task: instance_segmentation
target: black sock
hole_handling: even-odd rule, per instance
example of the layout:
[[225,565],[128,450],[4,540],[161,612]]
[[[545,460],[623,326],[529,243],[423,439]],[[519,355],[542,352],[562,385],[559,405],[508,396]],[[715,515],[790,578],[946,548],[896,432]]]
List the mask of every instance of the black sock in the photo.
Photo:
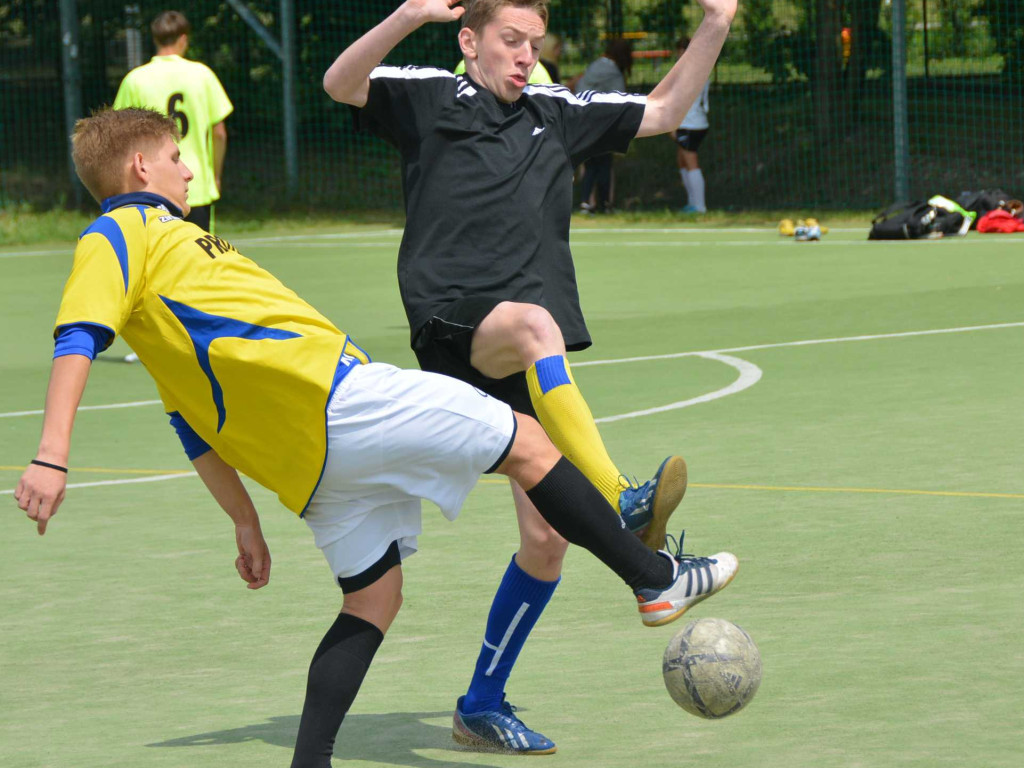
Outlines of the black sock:
[[649,550],[625,525],[594,485],[564,456],[537,485],[526,493],[548,523],[569,542],[586,548],[617,574],[633,589],[667,587],[672,578],[672,566],[668,559]]
[[384,634],[373,624],[349,614],[342,613],[327,632],[315,653],[309,669],[306,694],[291,768],[330,768],[334,744],[338,730],[358,691],[375,653],[383,640]]

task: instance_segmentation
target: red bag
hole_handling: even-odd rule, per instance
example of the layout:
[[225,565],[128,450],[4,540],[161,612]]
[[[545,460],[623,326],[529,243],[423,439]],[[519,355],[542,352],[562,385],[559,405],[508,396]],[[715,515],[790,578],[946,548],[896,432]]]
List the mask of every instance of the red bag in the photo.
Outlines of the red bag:
[[981,233],[1010,233],[1024,231],[1024,222],[1014,217],[1007,211],[1000,209],[995,209],[984,215],[978,222],[977,227],[977,231]]

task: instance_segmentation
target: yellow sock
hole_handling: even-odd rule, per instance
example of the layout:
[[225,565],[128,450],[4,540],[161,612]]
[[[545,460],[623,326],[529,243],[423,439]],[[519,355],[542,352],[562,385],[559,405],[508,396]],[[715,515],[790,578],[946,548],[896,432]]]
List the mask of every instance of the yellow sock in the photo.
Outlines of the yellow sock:
[[556,447],[594,484],[615,510],[619,512],[619,494],[625,486],[621,479],[621,474],[608,455],[591,412],[574,381],[564,356],[551,356],[537,361],[526,373],[531,399],[540,422]]

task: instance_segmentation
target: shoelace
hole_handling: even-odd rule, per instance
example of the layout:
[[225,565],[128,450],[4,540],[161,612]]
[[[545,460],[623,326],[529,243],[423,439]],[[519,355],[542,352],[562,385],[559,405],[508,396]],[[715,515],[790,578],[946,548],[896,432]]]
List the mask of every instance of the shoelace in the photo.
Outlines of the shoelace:
[[[645,491],[650,492],[650,481],[640,484],[635,475],[631,482],[627,475],[620,474],[618,480],[625,485],[622,492],[630,492],[630,498],[634,495]],[[642,496],[641,501],[646,499]]]
[[670,534],[666,534],[665,541],[666,549],[679,564],[680,570],[688,570],[694,568],[713,564],[717,564],[717,560],[709,557],[701,556],[697,556],[683,552],[683,547],[685,535],[685,530],[682,530],[678,539]]
[[501,707],[501,714],[504,715],[505,727],[509,728],[517,732],[526,732],[530,730],[517,715],[513,714],[519,709],[513,705],[503,700]]

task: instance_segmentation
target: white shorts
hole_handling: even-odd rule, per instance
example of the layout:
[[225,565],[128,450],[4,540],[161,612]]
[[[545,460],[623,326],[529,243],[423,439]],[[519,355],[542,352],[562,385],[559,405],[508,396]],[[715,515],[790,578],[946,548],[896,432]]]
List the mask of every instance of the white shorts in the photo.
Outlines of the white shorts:
[[446,518],[453,521],[480,475],[494,468],[506,455],[515,433],[515,419],[510,407],[465,383],[445,376],[378,363],[355,366],[338,386],[327,408],[327,457],[320,485],[303,516],[337,579],[358,575],[378,561],[393,541],[397,541],[403,559],[417,550],[417,537],[421,531],[421,498],[437,503]]

